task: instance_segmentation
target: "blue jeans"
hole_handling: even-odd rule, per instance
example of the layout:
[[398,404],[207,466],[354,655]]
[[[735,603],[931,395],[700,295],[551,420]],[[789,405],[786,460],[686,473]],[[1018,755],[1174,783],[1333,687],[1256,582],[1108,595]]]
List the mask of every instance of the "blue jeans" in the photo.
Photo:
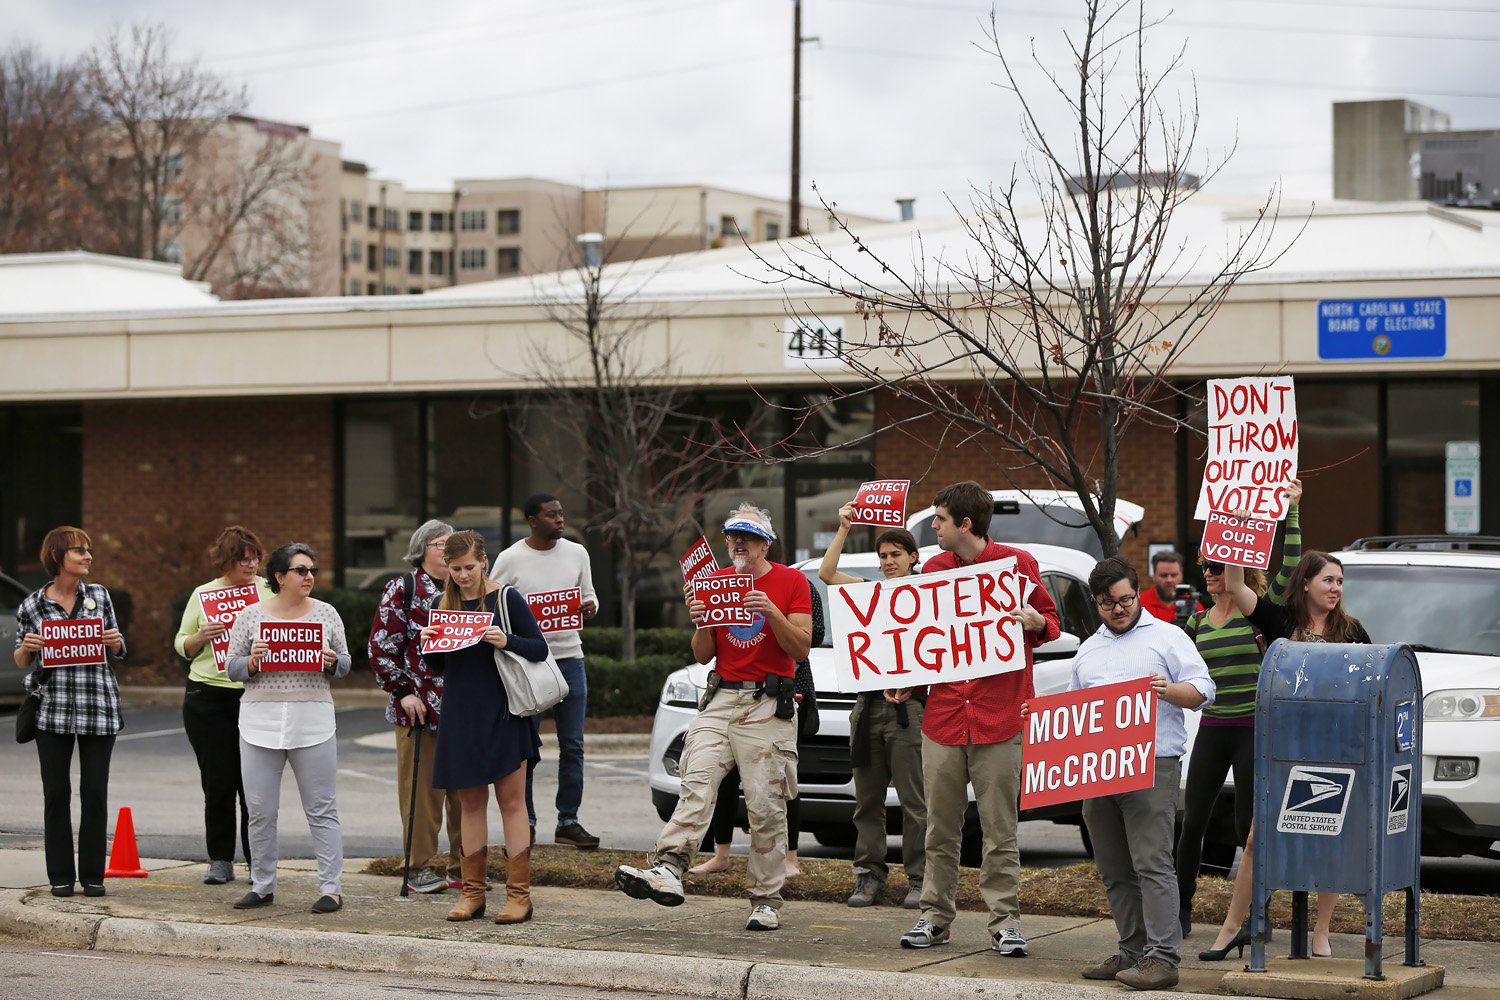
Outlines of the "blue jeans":
[[[587,683],[584,657],[557,659],[559,668],[569,687],[569,695],[552,710],[556,725],[559,744],[559,769],[556,799],[557,826],[565,826],[577,822],[583,792],[584,764],[584,729],[587,701]],[[530,824],[535,828],[537,820],[533,799],[532,780],[536,762],[532,761],[527,768],[526,801]]]

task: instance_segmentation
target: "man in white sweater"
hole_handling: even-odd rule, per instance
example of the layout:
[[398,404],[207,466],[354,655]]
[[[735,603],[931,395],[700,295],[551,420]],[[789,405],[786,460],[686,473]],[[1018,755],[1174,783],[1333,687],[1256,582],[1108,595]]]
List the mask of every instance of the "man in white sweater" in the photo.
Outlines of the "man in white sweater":
[[[584,546],[563,537],[565,520],[560,500],[551,494],[541,493],[527,497],[523,508],[531,533],[496,556],[490,576],[497,583],[513,586],[529,597],[576,589],[581,590],[581,618],[592,619],[599,608],[593,584],[588,553]],[[555,842],[593,851],[601,842],[577,821],[583,790],[583,751],[587,698],[587,682],[580,627],[548,631],[544,628],[549,647],[570,688],[567,698],[553,709],[560,749]],[[529,816],[535,840],[536,815],[532,793],[532,772],[528,769],[526,796]]]

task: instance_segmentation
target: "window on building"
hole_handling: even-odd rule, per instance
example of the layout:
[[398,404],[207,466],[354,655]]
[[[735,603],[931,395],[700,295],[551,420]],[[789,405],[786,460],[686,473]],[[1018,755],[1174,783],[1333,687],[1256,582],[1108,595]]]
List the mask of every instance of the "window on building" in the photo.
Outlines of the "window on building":
[[383,288],[382,294],[388,296],[392,296],[400,294],[400,290],[397,286],[391,285],[384,285]]
[[447,213],[439,212],[430,212],[428,216],[429,222],[429,229],[433,232],[439,232],[446,231],[451,228],[448,224]]
[[379,228],[378,207],[371,204],[368,208],[367,216],[368,220],[368,226],[371,228]]
[[373,243],[367,244],[367,269],[373,271],[378,270],[379,265],[378,256],[378,245]]
[[497,272],[502,275],[510,275],[519,274],[521,269],[521,258],[520,249],[515,247],[496,248]]
[[400,248],[393,246],[385,246],[383,254],[383,263],[386,268],[395,268],[400,266]]
[[181,263],[183,253],[181,243],[175,240],[168,242],[162,247],[160,257],[162,261],[173,263]]
[[182,203],[180,198],[175,196],[167,196],[162,199],[161,206],[161,220],[163,224],[175,225],[182,223]]
[[423,230],[424,213],[420,211],[409,211],[407,227],[408,231],[418,232]]
[[185,170],[181,154],[169,153],[164,157],[162,170],[164,179],[168,182],[174,181],[180,178]]
[[464,210],[459,212],[459,230],[467,232],[482,231],[486,229],[486,223],[487,213],[482,210]]
[[1477,381],[1456,381],[1388,382],[1386,397],[1386,528],[1396,534],[1446,534],[1446,500],[1447,496],[1446,449],[1449,442],[1480,442],[1480,401]]
[[487,248],[464,248],[459,251],[460,257],[459,264],[461,270],[473,270],[484,269],[487,264]]
[[386,230],[391,231],[400,231],[400,213],[398,209],[392,208],[385,208],[383,215],[383,225]]
[[428,273],[431,275],[445,275],[449,273],[448,268],[448,262],[443,251],[434,250],[429,252],[429,260]]
[[738,221],[733,215],[726,214],[721,216],[720,221],[720,234],[727,237],[734,236],[738,236],[740,232]]
[[497,233],[502,235],[519,233],[521,228],[521,211],[517,209],[500,209],[497,213]]
[[421,250],[409,250],[407,253],[407,271],[408,275],[419,276],[423,273],[423,254]]
[[407,290],[407,294],[412,295],[418,295],[423,293],[424,289],[419,286],[410,286]]
[[361,282],[357,279],[351,279],[349,286],[349,294],[352,296],[357,296],[361,294]]
[[350,261],[357,264],[362,260],[364,254],[363,247],[363,241],[357,238],[350,240],[350,250],[349,257]]
[[367,295],[373,296],[377,294],[378,285],[372,281],[367,284]]
[[[8,484],[0,493],[0,568],[29,588],[39,586],[48,579],[40,562],[41,541],[50,529],[60,524],[82,524],[82,408],[78,406],[0,406],[0,483]],[[96,543],[99,527],[94,526]],[[35,474],[45,468],[45,475]]]
[[349,219],[357,224],[362,222],[364,218],[363,202],[359,200],[350,200]]
[[766,240],[771,241],[778,240],[780,237],[781,226],[777,223],[769,222],[765,224],[765,236]]

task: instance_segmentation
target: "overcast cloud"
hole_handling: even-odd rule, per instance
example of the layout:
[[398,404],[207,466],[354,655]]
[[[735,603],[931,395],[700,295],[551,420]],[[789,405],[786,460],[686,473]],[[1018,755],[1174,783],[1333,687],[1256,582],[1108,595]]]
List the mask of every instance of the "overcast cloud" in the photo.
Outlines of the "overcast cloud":
[[[250,87],[253,114],[310,126],[317,136],[343,142],[343,154],[413,188],[448,188],[455,177],[538,176],[591,184],[709,183],[784,197],[788,186],[791,0],[473,0],[420,4],[387,0],[219,5],[183,0],[9,0],[9,41],[31,41],[54,55],[78,53],[116,21],[161,20],[177,31],[177,50]],[[1332,101],[1404,96],[1449,111],[1456,128],[1500,127],[1500,87],[1493,69],[1500,51],[1500,8],[1479,0],[1421,4],[1371,0],[1183,0],[1147,8],[1170,19],[1154,33],[1159,53],[1188,43],[1179,88],[1197,86],[1203,151],[1218,154],[1238,136],[1239,149],[1215,187],[1223,192],[1261,192],[1279,179],[1290,196],[1328,197]],[[999,67],[976,49],[988,5],[974,0],[804,0],[804,34],[821,38],[804,56],[803,174],[846,208],[889,216],[897,196],[916,196],[919,215],[940,213],[944,196],[1008,176],[1020,149],[1015,98],[994,86]],[[1007,50],[1023,57],[1033,37],[1044,60],[1067,72],[1061,32],[1076,25],[1076,0],[1012,0],[997,8]],[[1049,129],[1067,129],[1062,116],[1048,116]]]

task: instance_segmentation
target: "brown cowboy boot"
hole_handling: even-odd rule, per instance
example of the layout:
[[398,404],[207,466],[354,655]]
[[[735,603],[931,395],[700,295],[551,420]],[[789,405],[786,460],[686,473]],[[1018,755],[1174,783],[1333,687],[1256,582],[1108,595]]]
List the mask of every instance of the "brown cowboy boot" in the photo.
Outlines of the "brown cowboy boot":
[[514,924],[530,921],[533,911],[530,894],[531,880],[531,851],[529,847],[513,857],[507,854],[506,887],[506,904],[494,919],[495,924]]
[[482,847],[473,853],[463,857],[461,865],[463,880],[463,888],[460,898],[446,918],[450,921],[464,921],[484,916],[485,911],[487,890],[487,847]]

